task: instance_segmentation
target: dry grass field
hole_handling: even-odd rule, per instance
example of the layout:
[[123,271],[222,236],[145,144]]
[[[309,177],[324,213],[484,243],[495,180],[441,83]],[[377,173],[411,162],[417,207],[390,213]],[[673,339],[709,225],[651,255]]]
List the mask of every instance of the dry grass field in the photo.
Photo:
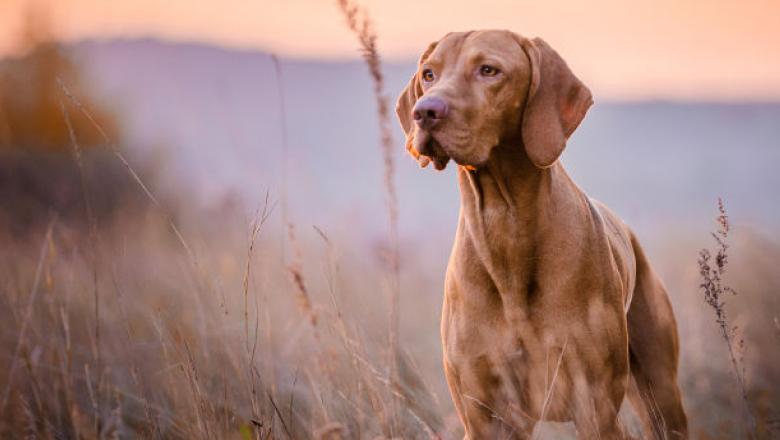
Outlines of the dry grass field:
[[[461,438],[463,434],[447,392],[441,367],[438,331],[444,267],[431,264],[418,243],[398,239],[392,157],[385,151],[396,146],[387,127],[376,153],[386,160],[385,192],[388,199],[389,238],[367,250],[354,235],[326,229],[285,213],[285,193],[271,193],[251,212],[228,202],[218,208],[198,208],[188,190],[158,192],[155,165],[126,158],[114,115],[89,101],[77,74],[55,49],[41,51],[0,70],[0,378],[0,438],[240,438],[244,439]],[[780,241],[751,229],[733,211],[729,236],[726,260],[709,234],[719,228],[717,206],[713,200],[713,224],[702,224],[698,235],[669,230],[651,257],[668,286],[680,328],[682,346],[681,383],[694,439],[773,438],[780,434]],[[340,2],[358,35],[374,78],[382,127],[389,122],[374,39],[359,12]],[[712,248],[711,262],[720,296],[707,304],[698,260],[701,247]],[[536,429],[541,438],[571,438],[573,427],[543,424]],[[13,70],[42,81],[30,91],[19,88]],[[624,418],[629,431],[635,431],[629,410]]]
[[[350,250],[350,237],[328,236],[327,231],[299,230],[296,247],[285,252],[299,255],[292,266],[285,264],[280,244],[283,229],[277,220],[260,224],[235,212],[181,213],[183,233],[192,252],[190,257],[163,217],[150,209],[140,216],[125,212],[100,225],[93,236],[52,216],[44,226],[23,236],[2,235],[2,382],[2,436],[46,438],[148,437],[183,438],[432,438],[458,438],[460,429],[443,382],[438,336],[439,298],[434,294],[441,284],[436,274],[417,273],[414,253],[402,254],[401,333],[397,356],[398,380],[392,380],[389,360],[387,266],[379,256],[366,257]],[[728,355],[713,316],[698,289],[695,248],[681,240],[671,241],[659,265],[669,285],[680,325],[683,349],[681,381],[693,431],[697,438],[742,438],[748,428],[738,387],[731,372]],[[770,438],[776,418],[780,335],[775,316],[780,278],[773,263],[780,255],[780,248],[765,237],[736,233],[727,280],[739,293],[726,304],[742,340],[749,401],[763,438]],[[552,434],[571,435],[571,428],[547,427]],[[269,210],[270,220],[279,214]]]

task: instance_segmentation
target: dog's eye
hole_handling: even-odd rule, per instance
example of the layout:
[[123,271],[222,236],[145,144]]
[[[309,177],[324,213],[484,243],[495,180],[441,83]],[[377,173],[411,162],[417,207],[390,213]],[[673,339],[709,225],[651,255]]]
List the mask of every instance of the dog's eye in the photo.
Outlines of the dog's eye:
[[490,77],[495,76],[500,72],[499,69],[489,65],[481,65],[479,73],[483,76]]
[[422,73],[422,79],[426,82],[430,82],[434,80],[435,76],[432,70],[430,69],[424,69]]

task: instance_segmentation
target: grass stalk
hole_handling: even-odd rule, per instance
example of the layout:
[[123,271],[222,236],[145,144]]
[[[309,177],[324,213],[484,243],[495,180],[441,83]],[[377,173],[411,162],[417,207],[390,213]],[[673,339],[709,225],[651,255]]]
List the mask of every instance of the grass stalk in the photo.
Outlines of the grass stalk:
[[17,363],[24,344],[25,337],[32,317],[35,302],[38,295],[41,276],[46,257],[47,248],[51,239],[52,232],[56,221],[56,217],[52,217],[47,228],[45,236],[42,243],[36,268],[33,283],[28,298],[22,322],[18,334],[16,347],[11,361],[6,384],[0,404],[0,413],[4,413],[9,399],[14,374],[17,367]]
[[163,207],[156,197],[117,147],[108,134],[76,96],[72,94],[62,80],[58,77],[58,83],[63,93],[71,103],[90,123],[98,132],[112,153],[123,165],[145,195],[158,210],[162,213],[171,229],[184,249],[196,269],[200,268],[196,256],[181,232],[171,217]]
[[718,215],[716,219],[718,226],[717,230],[711,234],[715,241],[715,253],[713,262],[713,252],[706,248],[700,249],[698,261],[699,271],[701,278],[700,289],[703,293],[706,304],[712,308],[722,338],[726,345],[732,371],[737,383],[749,429],[750,438],[758,438],[756,421],[749,398],[742,352],[744,348],[744,342],[737,334],[738,328],[730,324],[728,319],[725,298],[738,294],[733,288],[725,284],[723,277],[726,271],[728,263],[728,246],[727,241],[730,230],[729,219],[722,199],[718,197]]
[[389,230],[389,253],[388,258],[390,275],[389,279],[390,301],[389,336],[389,358],[390,376],[393,381],[398,381],[398,369],[400,314],[400,253],[398,231],[398,199],[395,183],[395,166],[393,152],[394,144],[392,136],[392,126],[389,101],[384,91],[384,78],[377,43],[377,35],[372,22],[365,11],[350,0],[337,0],[338,6],[345,18],[348,27],[356,36],[360,45],[363,59],[368,68],[372,81],[380,132],[380,144],[384,169],[384,183]]
[[97,384],[95,426],[96,436],[100,437],[102,430],[102,386],[103,368],[100,332],[100,301],[98,273],[98,240],[97,219],[93,211],[91,197],[88,190],[87,179],[84,169],[81,150],[67,108],[64,103],[60,100],[60,108],[67,127],[75,161],[78,170],[85,210],[85,214],[89,227],[92,274],[95,325],[94,330]]

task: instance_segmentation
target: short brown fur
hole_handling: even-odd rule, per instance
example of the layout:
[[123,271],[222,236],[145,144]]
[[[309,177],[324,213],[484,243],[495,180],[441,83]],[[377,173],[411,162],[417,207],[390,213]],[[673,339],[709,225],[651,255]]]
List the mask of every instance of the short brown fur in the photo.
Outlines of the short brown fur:
[[[441,331],[446,379],[468,439],[529,438],[537,420],[574,421],[579,438],[622,438],[616,415],[626,395],[645,423],[646,434],[659,438],[687,438],[687,423],[677,383],[679,346],[675,319],[663,284],[649,264],[634,234],[616,215],[599,202],[591,199],[573,182],[557,159],[592,102],[590,93],[553,49],[540,39],[529,40],[506,30],[453,33],[430,45],[420,59],[419,68],[398,100],[397,113],[407,136],[407,149],[424,166],[431,162],[441,170],[452,158],[458,165],[461,205],[458,227],[446,275]],[[432,128],[416,124],[411,113],[421,97],[435,97],[448,103],[449,113]],[[485,64],[498,68],[496,75],[482,75]],[[421,72],[429,70],[432,80],[424,80]]]

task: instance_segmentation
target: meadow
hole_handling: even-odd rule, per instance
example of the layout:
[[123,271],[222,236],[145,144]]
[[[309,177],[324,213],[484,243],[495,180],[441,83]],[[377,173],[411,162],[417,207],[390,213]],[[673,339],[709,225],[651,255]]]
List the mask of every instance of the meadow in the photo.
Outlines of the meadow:
[[[257,439],[462,438],[462,431],[442,376],[439,319],[447,244],[398,233],[404,205],[398,203],[394,168],[413,165],[393,162],[402,142],[393,139],[383,75],[371,29],[359,11],[342,2],[349,23],[365,52],[375,102],[361,103],[367,111],[378,109],[380,137],[371,153],[382,163],[382,174],[365,185],[376,185],[382,195],[380,239],[368,240],[358,227],[323,225],[295,213],[288,198],[306,201],[293,184],[266,189],[251,205],[225,197],[220,203],[204,207],[188,185],[166,186],[164,164],[136,159],[122,142],[121,117],[90,100],[87,85],[58,46],[37,46],[27,57],[3,65],[0,80],[0,438],[257,438]],[[710,234],[723,227],[715,198],[702,202],[712,206],[711,222],[675,230],[669,222],[652,238],[651,260],[666,282],[679,324],[682,344],[681,385],[694,439],[773,438],[780,435],[780,244],[773,228],[754,228],[732,210],[728,235],[715,235],[729,245],[714,264],[720,297],[708,303],[700,249],[707,247],[717,257],[719,243]],[[572,438],[573,428],[569,425],[539,424],[538,438]],[[626,430],[636,434],[631,411],[625,410]],[[291,122],[281,122],[279,131],[300,129]],[[18,78],[38,78],[28,90]]]

